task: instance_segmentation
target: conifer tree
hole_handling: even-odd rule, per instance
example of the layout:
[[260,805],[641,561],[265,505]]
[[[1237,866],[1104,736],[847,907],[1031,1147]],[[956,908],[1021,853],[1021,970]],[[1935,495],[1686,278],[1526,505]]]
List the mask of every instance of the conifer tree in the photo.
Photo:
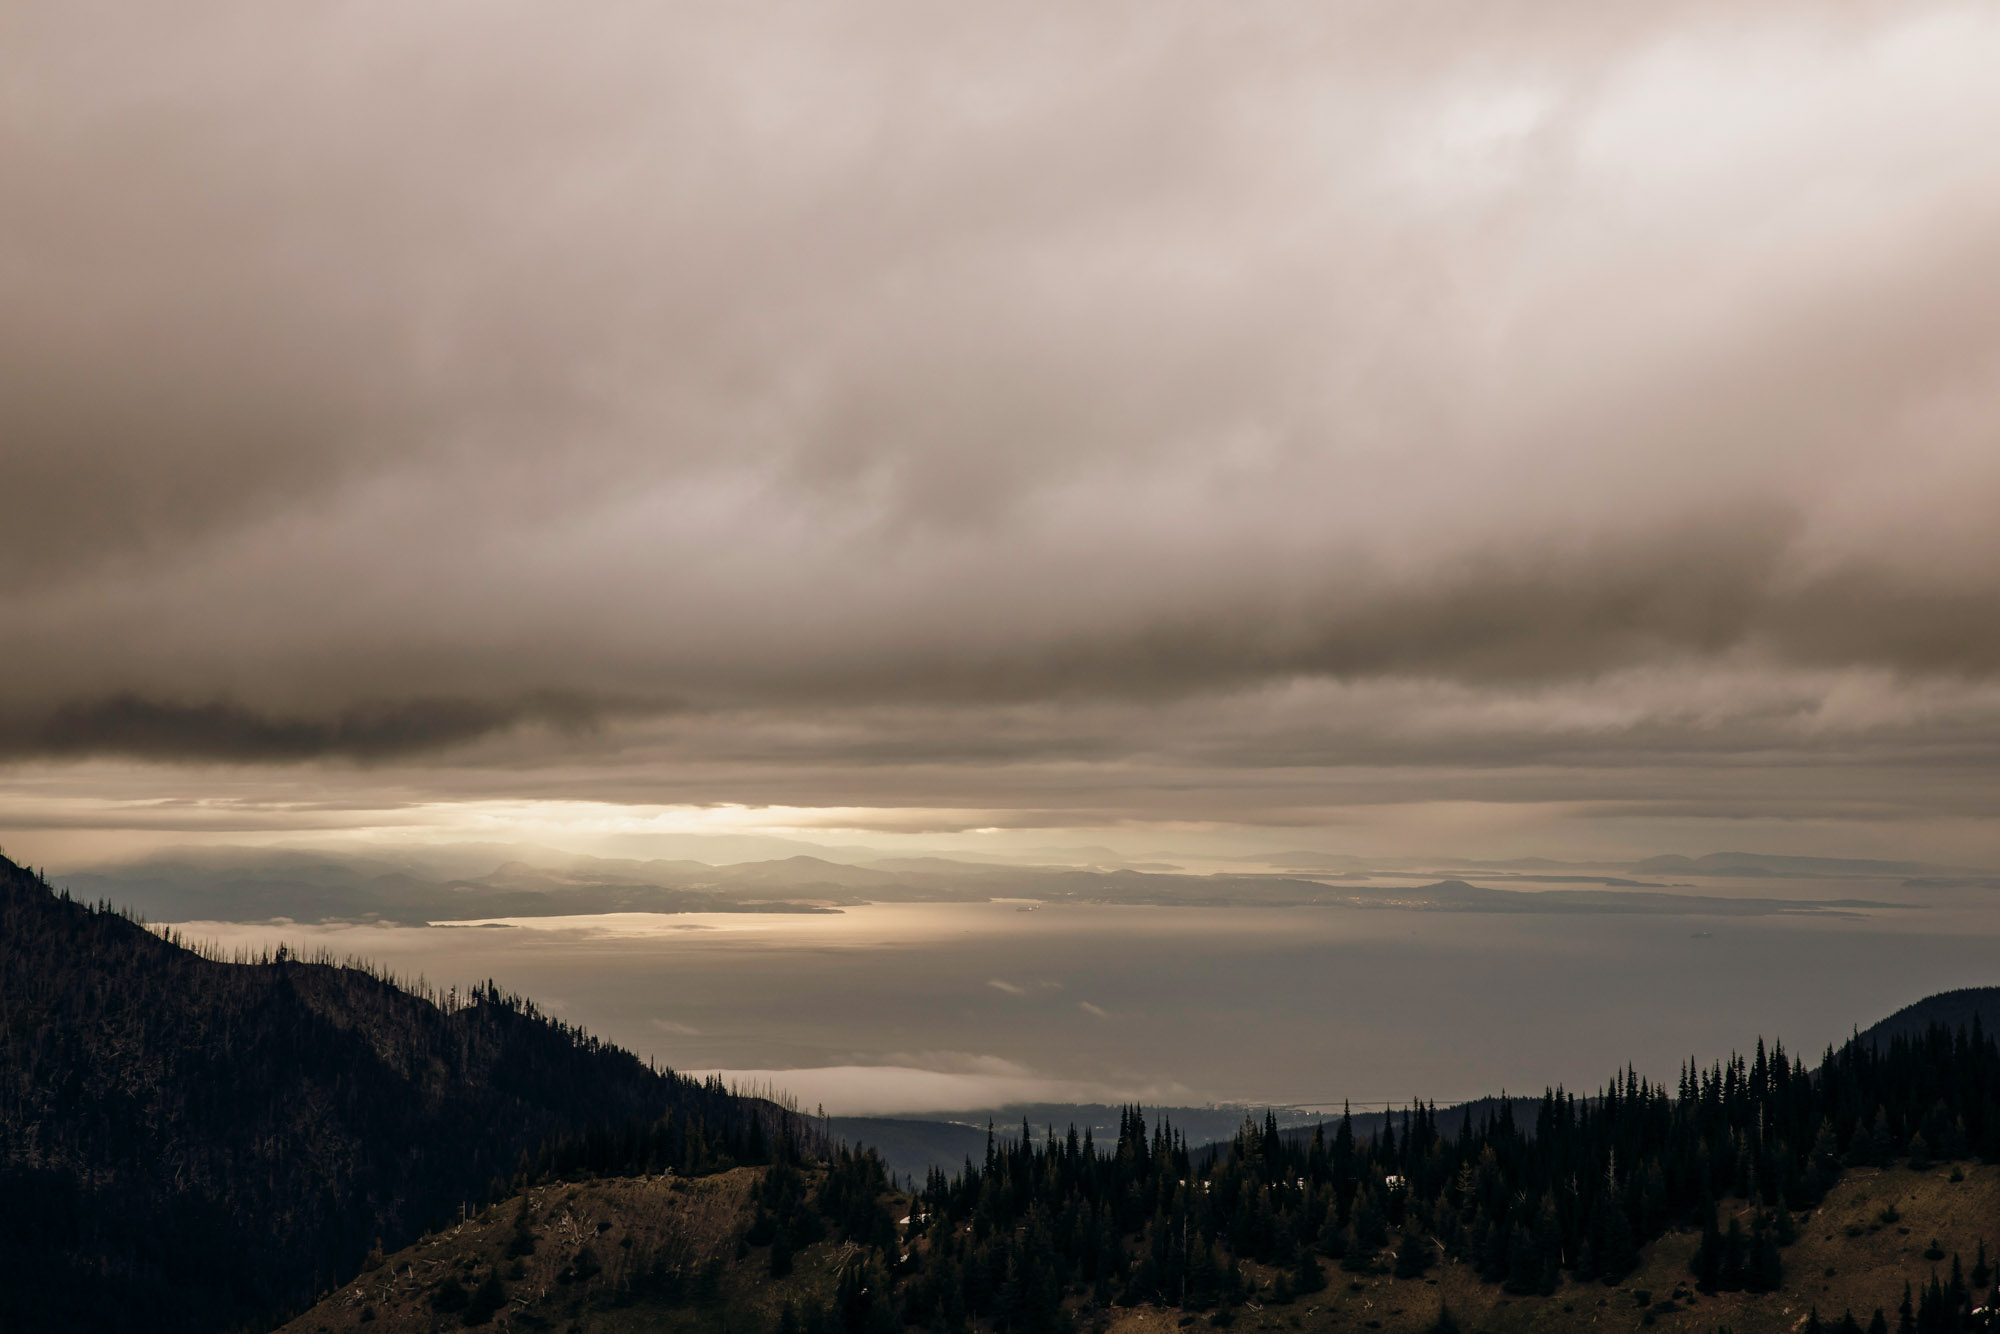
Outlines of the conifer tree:
[[1292,1275],[1292,1284],[1294,1291],[1301,1295],[1308,1295],[1323,1290],[1326,1286],[1325,1273],[1310,1248],[1299,1248],[1297,1263]]
[[1405,1228],[1395,1252],[1394,1275],[1400,1279],[1412,1279],[1421,1277],[1431,1265],[1434,1255],[1434,1247],[1420,1232]]
[[1345,1231],[1336,1213],[1330,1209],[1316,1239],[1316,1246],[1320,1253],[1330,1258],[1338,1260],[1344,1257],[1348,1250]]
[[1629,1221],[1621,1204],[1614,1199],[1606,1202],[1602,1210],[1603,1224],[1602,1243],[1597,1259],[1597,1265],[1602,1281],[1608,1284],[1615,1283],[1637,1266],[1639,1255]]
[[773,1236],[768,1257],[768,1271],[773,1278],[782,1278],[791,1273],[793,1266],[793,1254],[791,1241],[786,1231],[781,1229]]

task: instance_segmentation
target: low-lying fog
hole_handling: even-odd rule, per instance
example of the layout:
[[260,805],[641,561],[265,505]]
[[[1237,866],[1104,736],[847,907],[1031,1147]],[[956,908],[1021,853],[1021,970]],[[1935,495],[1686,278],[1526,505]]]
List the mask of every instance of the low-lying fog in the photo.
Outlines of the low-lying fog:
[[[1893,908],[1746,917],[1665,914],[1476,912],[1318,906],[1245,908],[1005,902],[870,903],[827,914],[625,913],[440,926],[187,923],[188,934],[227,947],[321,947],[443,985],[492,978],[595,1033],[678,1068],[776,1084],[837,1115],[942,1110],[1029,1100],[1293,1103],[1463,1098],[1559,1083],[1589,1091],[1625,1062],[1667,1079],[1688,1055],[1709,1061],[1764,1034],[1807,1056],[1921,995],[2000,980],[2000,909],[1989,890],[1937,893],[1919,905],[1906,888]],[[1894,888],[1842,883],[1782,886],[1790,897],[1856,898]]]

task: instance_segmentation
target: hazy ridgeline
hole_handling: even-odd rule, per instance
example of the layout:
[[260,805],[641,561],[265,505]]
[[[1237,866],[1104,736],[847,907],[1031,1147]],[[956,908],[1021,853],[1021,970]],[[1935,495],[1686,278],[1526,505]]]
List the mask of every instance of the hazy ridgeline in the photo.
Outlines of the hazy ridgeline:
[[1304,853],[1205,868],[1021,865],[885,856],[868,849],[740,840],[710,854],[766,857],[732,864],[592,858],[500,845],[370,853],[193,852],[59,878],[81,897],[113,899],[230,950],[320,950],[463,986],[492,978],[643,1057],[761,1087],[771,1082],[838,1116],[978,1111],[1016,1103],[1289,1106],[1458,1101],[1548,1081],[1588,1087],[1608,1068],[1670,1069],[1693,1054],[1742,1047],[1762,1034],[1810,1052],[1937,988],[1988,982],[2000,943],[2000,910],[1980,878],[1947,866],[1737,855],[1593,865],[1541,861],[1410,865]]

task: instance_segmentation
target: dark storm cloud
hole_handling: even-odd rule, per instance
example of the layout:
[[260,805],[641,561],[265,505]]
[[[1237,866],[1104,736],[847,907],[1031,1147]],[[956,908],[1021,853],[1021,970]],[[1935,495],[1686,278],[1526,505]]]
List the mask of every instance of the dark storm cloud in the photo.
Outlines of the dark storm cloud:
[[561,696],[535,696],[501,703],[462,699],[425,699],[361,704],[328,716],[270,715],[222,701],[192,705],[125,694],[97,700],[64,703],[45,716],[0,726],[0,757],[118,755],[170,761],[284,762],[333,756],[366,761],[386,760],[458,745],[531,722],[571,731],[595,727],[608,710],[596,702]]
[[[2000,21],[1974,6],[1247,5],[1222,10],[600,5],[584,15],[502,3],[306,10],[210,0],[160,13],[83,2],[0,17],[0,619],[8,626],[0,753],[266,763],[333,757],[409,766],[409,789],[925,805],[1032,814],[1320,810],[1361,790],[1340,773],[1406,768],[1443,799],[1579,800],[1602,774],[1654,768],[1663,803],[1712,772],[1837,753],[1902,796],[1925,766],[1986,771],[2000,639],[2000,181],[1989,144]],[[1812,777],[1792,805],[1861,800]]]

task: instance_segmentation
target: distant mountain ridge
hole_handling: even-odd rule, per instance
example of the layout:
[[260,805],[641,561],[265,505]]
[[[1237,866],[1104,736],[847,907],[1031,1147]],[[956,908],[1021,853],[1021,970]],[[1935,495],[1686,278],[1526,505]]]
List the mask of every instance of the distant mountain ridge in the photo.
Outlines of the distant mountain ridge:
[[[921,1181],[930,1167],[956,1172],[966,1159],[983,1160],[989,1124],[997,1140],[1019,1142],[1024,1122],[1032,1138],[1049,1133],[1061,1135],[1073,1128],[1107,1142],[1115,1140],[1119,1119],[1131,1108],[1105,1104],[1015,1103],[978,1110],[925,1115],[831,1118],[827,1128],[833,1141],[866,1146],[879,1154],[888,1170],[904,1180]],[[1166,1122],[1195,1146],[1228,1141],[1249,1115],[1261,1124],[1264,1113],[1272,1110],[1283,1127],[1305,1126],[1332,1118],[1294,1108],[1240,1105],[1195,1107],[1148,1105],[1143,1111],[1154,1122]]]
[[1635,873],[1658,875],[1669,874],[1750,877],[1810,878],[1852,876],[1889,878],[1964,873],[1978,874],[1976,869],[1912,861],[1889,861],[1761,854],[1740,852],[1720,852],[1693,858],[1677,855],[1655,856],[1631,864]]
[[[808,854],[717,866],[695,861],[602,859],[571,855],[527,861],[497,846],[484,851],[495,859],[473,870],[468,851],[428,863],[324,854],[238,850],[179,854],[61,877],[61,883],[80,897],[118,901],[160,921],[379,922],[401,925],[614,913],[824,913],[877,902],[981,902],[996,898],[1169,907],[1340,907],[1495,913],[1754,915],[1842,912],[1889,905],[1858,899],[1783,898],[1688,892],[1691,885],[1523,869],[1461,874],[1513,887],[1420,871],[1339,869],[1354,859],[1326,858],[1319,870],[1188,873],[1163,865],[1104,867],[1002,865],[937,858],[885,858],[859,865]],[[1826,867],[1848,867],[1844,875],[1902,878],[1921,863],[1865,863],[1715,853],[1702,859],[1662,858],[1644,864],[1682,876],[1839,877]]]

